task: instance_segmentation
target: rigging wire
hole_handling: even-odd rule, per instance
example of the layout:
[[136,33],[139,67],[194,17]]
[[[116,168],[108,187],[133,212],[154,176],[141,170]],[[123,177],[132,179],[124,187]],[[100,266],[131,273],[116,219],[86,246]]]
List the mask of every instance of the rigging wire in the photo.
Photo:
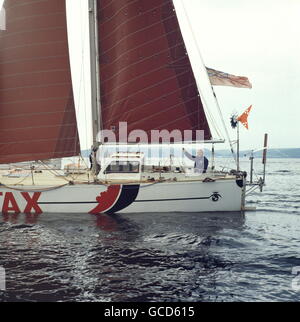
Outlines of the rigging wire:
[[233,142],[231,141],[229,133],[226,125],[225,122],[220,106],[218,101],[214,90],[212,85],[212,89],[216,104],[223,126],[225,130],[226,136],[229,143],[232,154],[237,166],[238,161],[237,160],[237,156],[235,152],[234,151]]
[[[230,146],[230,149],[233,155],[235,161],[237,164],[237,159],[234,150],[225,121],[219,104],[215,93],[212,86],[211,87],[215,103],[223,126],[225,130],[226,136]],[[189,26],[189,28],[193,37],[194,42],[198,53],[198,55],[206,71],[207,81],[208,79],[209,84],[211,84],[209,78],[199,47],[197,40],[196,42],[196,37],[185,7],[185,6],[182,0],[181,2],[182,8]],[[206,107],[205,112],[207,112],[209,118],[213,121],[212,125],[215,125],[215,128],[217,128],[216,123],[209,109],[207,104],[204,99],[204,103],[205,103]],[[204,98],[202,93],[201,97],[202,97],[203,100]],[[220,131],[217,131],[217,132],[219,136]],[[198,85],[199,90],[200,92],[200,88]]]

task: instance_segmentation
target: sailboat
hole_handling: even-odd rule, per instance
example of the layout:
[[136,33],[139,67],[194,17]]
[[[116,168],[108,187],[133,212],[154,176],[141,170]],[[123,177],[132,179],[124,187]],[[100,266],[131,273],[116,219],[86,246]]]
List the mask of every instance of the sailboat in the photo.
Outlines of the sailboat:
[[[206,172],[189,175],[183,168],[171,166],[164,170],[145,165],[145,155],[140,152],[114,152],[102,160],[101,152],[106,144],[112,144],[103,138],[103,131],[108,131],[116,137],[115,146],[126,145],[136,146],[150,142],[133,134],[129,140],[122,141],[122,134],[126,125],[126,133],[136,134],[136,129],[144,132],[148,138],[155,132],[182,133],[190,131],[187,139],[180,135],[173,137],[169,144],[174,145],[199,143],[204,144],[217,144],[225,140],[214,135],[213,117],[208,110],[201,89],[201,79],[197,84],[172,0],[89,0],[92,92],[92,120],[93,140],[92,169],[73,177],[58,175],[51,169],[45,174],[36,171],[36,166],[31,166],[31,174],[24,180],[12,181],[4,177],[0,178],[0,209],[4,213],[82,213],[99,214],[153,212],[196,212],[241,211],[245,208],[246,179],[244,171],[221,172],[209,167]],[[7,164],[30,161],[62,158],[80,155],[80,147],[78,131],[78,117],[74,104],[68,42],[66,15],[66,4],[64,0],[5,0],[4,5],[6,12],[6,29],[0,32],[0,164]],[[150,143],[159,145],[163,143],[159,135]],[[197,131],[203,134],[201,140],[197,136]],[[203,78],[203,84],[209,80]]]

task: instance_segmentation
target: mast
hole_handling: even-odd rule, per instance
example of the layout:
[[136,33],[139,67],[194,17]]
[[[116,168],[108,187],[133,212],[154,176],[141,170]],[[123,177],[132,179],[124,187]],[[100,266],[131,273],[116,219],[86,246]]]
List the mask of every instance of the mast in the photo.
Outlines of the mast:
[[100,79],[99,56],[98,26],[97,7],[97,0],[89,0],[89,20],[90,42],[90,57],[91,79],[91,98],[92,120],[93,146],[93,148],[99,147],[99,143],[97,141],[97,136],[101,129],[101,122],[102,124],[100,109],[101,111],[100,90]]

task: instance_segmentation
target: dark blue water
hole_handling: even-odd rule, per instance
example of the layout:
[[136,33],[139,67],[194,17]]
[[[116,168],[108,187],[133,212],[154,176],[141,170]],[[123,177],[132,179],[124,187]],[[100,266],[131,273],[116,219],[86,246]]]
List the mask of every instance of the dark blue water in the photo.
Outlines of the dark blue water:
[[[257,211],[247,211],[243,214],[238,213],[224,214],[181,214],[177,213],[165,214],[139,214],[106,216],[45,214],[38,216],[13,215],[7,216],[0,215],[0,265],[6,270],[6,291],[0,291],[0,301],[261,301],[300,301],[300,285],[298,286],[295,273],[300,265],[300,160],[274,159],[269,162],[268,184],[263,194],[256,192],[247,198],[249,206],[257,206]],[[248,167],[246,160],[243,166]]]

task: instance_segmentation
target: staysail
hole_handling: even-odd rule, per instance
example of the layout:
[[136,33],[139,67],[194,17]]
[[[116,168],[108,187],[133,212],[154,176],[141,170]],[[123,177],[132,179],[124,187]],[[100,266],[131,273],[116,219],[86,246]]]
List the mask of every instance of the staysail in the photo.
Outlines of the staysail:
[[172,0],[97,0],[100,61],[101,120],[103,129],[118,131],[118,122],[127,122],[128,132],[138,129],[145,131],[149,138],[151,130],[178,130],[182,132],[186,130],[204,130],[204,140],[211,140],[211,134],[196,83],[174,8]]
[[72,89],[67,34],[65,0],[5,0],[4,5],[6,13],[6,23],[5,30],[0,31],[0,163],[7,163],[23,161],[39,160],[78,155],[80,151],[77,130],[75,110]]

